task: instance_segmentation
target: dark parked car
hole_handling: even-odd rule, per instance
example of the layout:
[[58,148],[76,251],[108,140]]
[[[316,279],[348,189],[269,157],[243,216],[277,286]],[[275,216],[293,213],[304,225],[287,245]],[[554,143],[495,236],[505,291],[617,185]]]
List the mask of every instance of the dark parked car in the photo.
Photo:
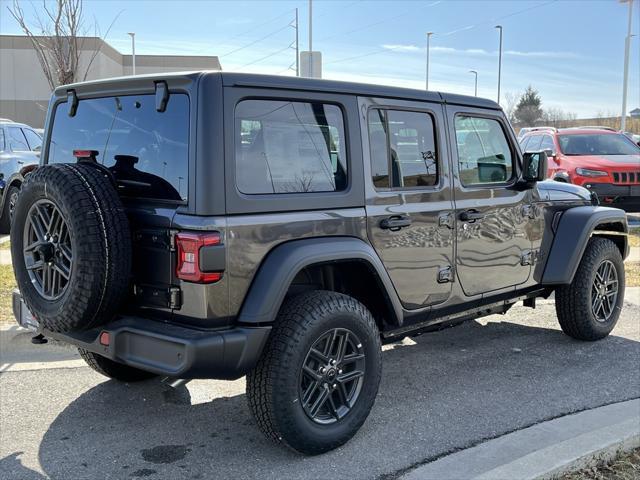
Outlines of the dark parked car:
[[624,297],[624,257],[628,254],[626,217],[622,210],[597,206],[586,188],[544,181],[547,169],[545,152],[520,153],[516,138],[499,106],[492,101],[457,95],[309,79],[212,72],[132,77],[63,86],[55,91],[48,116],[41,166],[26,179],[16,206],[11,246],[19,292],[14,294],[14,311],[19,323],[41,334],[76,346],[91,368],[109,377],[128,382],[155,377],[236,379],[247,374],[247,400],[261,430],[270,438],[308,455],[325,452],[346,443],[365,421],[374,404],[381,375],[381,344],[485,315],[507,312],[517,301],[534,308],[537,298],[555,294],[559,323],[566,334],[588,342],[608,336],[618,320]]
[[42,145],[42,138],[31,127],[5,119],[0,119],[0,233],[9,233],[11,213],[16,201],[20,188],[25,176],[33,167],[39,163],[40,150]]

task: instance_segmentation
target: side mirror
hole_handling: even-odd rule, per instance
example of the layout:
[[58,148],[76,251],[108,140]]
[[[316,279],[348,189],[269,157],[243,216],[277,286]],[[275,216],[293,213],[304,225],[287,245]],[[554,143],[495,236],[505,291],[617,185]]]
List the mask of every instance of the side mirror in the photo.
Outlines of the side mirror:
[[529,152],[524,154],[523,159],[523,170],[522,179],[528,183],[533,183],[545,180],[547,175],[547,154],[543,151],[538,152]]
[[547,158],[550,158],[555,157],[555,153],[550,149],[545,149],[544,152],[546,154]]

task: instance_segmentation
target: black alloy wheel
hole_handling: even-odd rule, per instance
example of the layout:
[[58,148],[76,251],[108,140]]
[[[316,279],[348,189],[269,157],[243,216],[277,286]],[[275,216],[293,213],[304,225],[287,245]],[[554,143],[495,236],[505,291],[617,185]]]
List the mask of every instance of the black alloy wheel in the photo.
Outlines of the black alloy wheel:
[[327,332],[316,341],[308,352],[301,369],[300,378],[299,398],[305,412],[314,422],[321,424],[330,424],[336,422],[348,414],[358,400],[364,380],[366,360],[361,341],[352,331],[342,328],[335,328]]

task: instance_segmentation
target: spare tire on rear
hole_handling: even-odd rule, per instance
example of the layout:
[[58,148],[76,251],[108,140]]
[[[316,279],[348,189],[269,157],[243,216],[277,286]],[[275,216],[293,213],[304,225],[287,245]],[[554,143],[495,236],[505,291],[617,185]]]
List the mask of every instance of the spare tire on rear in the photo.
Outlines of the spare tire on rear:
[[24,301],[43,329],[56,332],[68,332],[93,328],[111,319],[127,294],[131,267],[131,241],[128,221],[114,185],[106,172],[94,165],[78,163],[48,165],[40,167],[30,174],[23,185],[14,212],[11,234],[11,248],[16,280]]

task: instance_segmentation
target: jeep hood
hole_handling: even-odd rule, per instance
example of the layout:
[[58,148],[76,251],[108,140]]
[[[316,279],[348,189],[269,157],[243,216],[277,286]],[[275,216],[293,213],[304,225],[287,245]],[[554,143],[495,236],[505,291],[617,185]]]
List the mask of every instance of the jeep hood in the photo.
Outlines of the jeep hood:
[[574,165],[584,168],[600,169],[607,168],[634,168],[636,169],[640,167],[640,154],[635,155],[591,155],[569,156],[567,158],[571,159]]
[[580,186],[552,180],[546,180],[535,185],[540,195],[540,198],[544,200],[567,201],[577,201],[577,200],[589,202],[591,201],[591,193],[585,188]]

